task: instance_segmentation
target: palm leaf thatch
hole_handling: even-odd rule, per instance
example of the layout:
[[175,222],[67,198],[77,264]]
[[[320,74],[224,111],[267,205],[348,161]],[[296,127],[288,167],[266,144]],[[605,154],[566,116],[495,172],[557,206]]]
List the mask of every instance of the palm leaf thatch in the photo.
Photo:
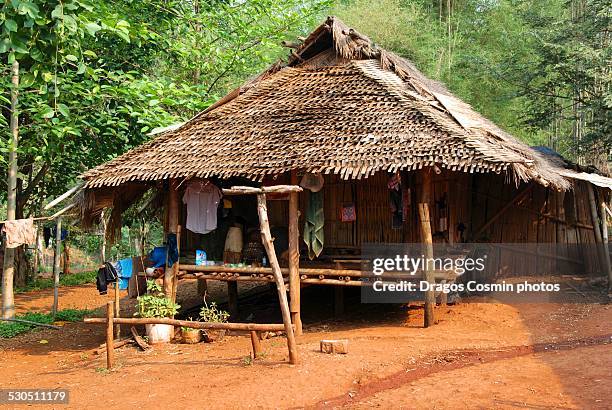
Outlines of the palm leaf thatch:
[[225,178],[238,176],[260,181],[264,176],[283,173],[292,169],[338,174],[347,179],[365,178],[379,171],[413,170],[435,165],[455,171],[504,173],[511,182],[533,181],[562,190],[571,186],[538,152],[506,133],[449,92],[443,85],[427,78],[408,61],[375,45],[370,39],[348,27],[337,18],[330,17],[290,54],[288,62],[278,62],[178,128],[170,130],[115,159],[82,174],[87,188],[113,187],[131,182],[159,181],[170,178],[215,177]]

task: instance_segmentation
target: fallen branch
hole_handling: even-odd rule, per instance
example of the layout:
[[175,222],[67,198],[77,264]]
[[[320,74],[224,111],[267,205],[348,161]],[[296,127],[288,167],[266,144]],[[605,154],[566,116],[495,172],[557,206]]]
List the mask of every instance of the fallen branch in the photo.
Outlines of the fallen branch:
[[61,327],[53,325],[46,324],[32,321],[22,319],[8,318],[0,318],[0,320],[4,321],[11,322],[23,323],[37,326],[51,328],[56,330],[60,330],[62,328]]

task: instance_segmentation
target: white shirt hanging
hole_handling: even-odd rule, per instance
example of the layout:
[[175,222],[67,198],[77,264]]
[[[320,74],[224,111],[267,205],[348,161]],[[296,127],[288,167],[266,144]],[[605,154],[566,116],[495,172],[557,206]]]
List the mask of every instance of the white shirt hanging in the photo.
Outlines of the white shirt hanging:
[[187,206],[186,228],[195,233],[205,234],[217,229],[217,208],[222,195],[221,191],[213,184],[209,181],[197,181],[190,184],[186,189],[183,197],[183,201]]

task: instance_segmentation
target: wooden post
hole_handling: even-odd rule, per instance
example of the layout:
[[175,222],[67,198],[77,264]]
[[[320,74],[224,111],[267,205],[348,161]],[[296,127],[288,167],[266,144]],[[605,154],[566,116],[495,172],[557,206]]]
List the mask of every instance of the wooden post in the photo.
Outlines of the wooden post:
[[[299,214],[299,192],[291,192],[289,195],[289,207],[288,244],[289,257],[288,261],[289,275],[290,303],[290,309],[292,322],[295,326],[296,337],[302,335],[301,308],[301,296],[299,266]],[[295,171],[291,171],[291,185],[297,185],[297,175]]]
[[198,278],[197,281],[197,292],[198,296],[202,298],[203,302],[204,301],[207,293],[207,279],[205,278]]
[[338,317],[343,315],[344,313],[344,286],[334,286],[334,316]]
[[[611,263],[607,243],[603,242],[602,228],[604,227],[605,221],[604,219],[600,226],[597,208],[597,204],[592,184],[590,182],[586,182],[588,193],[593,229],[597,246],[600,263],[602,270],[608,275],[608,288],[611,289],[612,273]],[[604,212],[603,217],[605,220],[605,214]]]
[[[17,182],[18,164],[17,152],[19,137],[18,133],[19,129],[18,106],[19,78],[19,64],[16,59],[12,64],[11,113],[10,119],[11,141],[9,145],[8,162],[7,193],[7,220],[14,220],[16,216]],[[14,318],[15,314],[13,284],[15,268],[14,262],[15,252],[14,248],[4,247],[2,286],[2,317],[6,319]]]
[[274,248],[269,225],[266,198],[266,193],[257,194],[258,211],[262,241],[265,248],[277,287],[284,327],[287,335],[287,341],[289,353],[289,360],[291,364],[298,364],[298,355],[293,328],[291,322],[290,312],[287,300],[286,289],[282,274]]
[[[433,243],[431,227],[429,205],[431,198],[431,190],[432,178],[430,169],[426,168],[421,171],[422,179],[420,201],[418,205],[421,233],[421,240],[424,250],[424,255],[427,261],[425,271],[425,280],[430,283],[435,282],[433,271],[430,268],[430,259],[433,258]],[[433,325],[435,321],[434,313],[435,297],[433,290],[429,290],[425,292],[425,302],[424,327],[426,328]]]
[[238,314],[238,281],[227,281],[228,302],[229,312],[232,318],[233,319],[237,318]]
[[107,361],[107,369],[110,370],[112,369],[114,361],[114,333],[113,329],[114,307],[114,303],[111,301],[107,302],[106,318],[107,322],[106,339]]
[[251,340],[252,344],[253,352],[253,358],[257,358],[262,355],[261,354],[261,346],[259,336],[257,331],[250,331]]
[[178,287],[178,277],[180,262],[180,254],[181,232],[181,225],[178,225],[176,229],[177,241],[177,261],[172,265],[173,274],[172,297],[172,302],[176,302],[177,291]]
[[[609,268],[612,263],[610,262],[609,247],[608,227],[607,218],[607,209],[605,201],[602,198],[601,204],[602,226],[602,230],[603,250],[608,261],[607,265]],[[612,269],[609,269],[608,274],[608,292],[612,294]]]
[[53,271],[54,283],[54,288],[53,293],[54,297],[53,301],[52,312],[53,316],[55,316],[58,310],[59,296],[59,273],[60,269],[61,247],[62,218],[58,217],[56,221],[56,231],[54,259]]
[[[120,280],[118,277],[115,283],[114,302],[114,317],[120,317]],[[120,337],[120,324],[117,324],[115,330],[115,336],[118,340]]]
[[[177,188],[177,182],[174,178],[169,181],[168,202],[168,232],[173,233],[177,233],[179,220],[179,201]],[[174,268],[167,267],[164,274],[164,293],[168,298],[172,298],[173,293],[174,273]],[[178,236],[177,241],[178,243]]]

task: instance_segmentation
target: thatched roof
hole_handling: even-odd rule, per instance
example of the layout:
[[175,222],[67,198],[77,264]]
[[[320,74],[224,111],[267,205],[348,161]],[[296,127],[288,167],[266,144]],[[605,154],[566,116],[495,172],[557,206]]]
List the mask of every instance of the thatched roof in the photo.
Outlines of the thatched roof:
[[586,181],[602,188],[612,189],[612,179],[606,176],[596,168],[592,166],[582,166],[571,161],[565,158],[551,148],[542,146],[534,146],[533,149],[538,152],[552,165],[559,174],[571,180],[577,180]]
[[222,177],[240,176],[259,181],[266,175],[279,174],[294,169],[339,174],[345,178],[363,178],[381,170],[415,169],[435,165],[457,171],[506,173],[514,182],[533,180],[562,190],[570,186],[537,152],[503,131],[446,90],[441,84],[428,79],[408,61],[378,47],[366,37],[349,28],[337,18],[330,17],[309,36],[291,55],[287,63],[278,62],[256,78],[247,82],[180,127],[163,133],[151,141],[83,174],[87,188],[122,185],[127,182],[157,181],[169,178]]

